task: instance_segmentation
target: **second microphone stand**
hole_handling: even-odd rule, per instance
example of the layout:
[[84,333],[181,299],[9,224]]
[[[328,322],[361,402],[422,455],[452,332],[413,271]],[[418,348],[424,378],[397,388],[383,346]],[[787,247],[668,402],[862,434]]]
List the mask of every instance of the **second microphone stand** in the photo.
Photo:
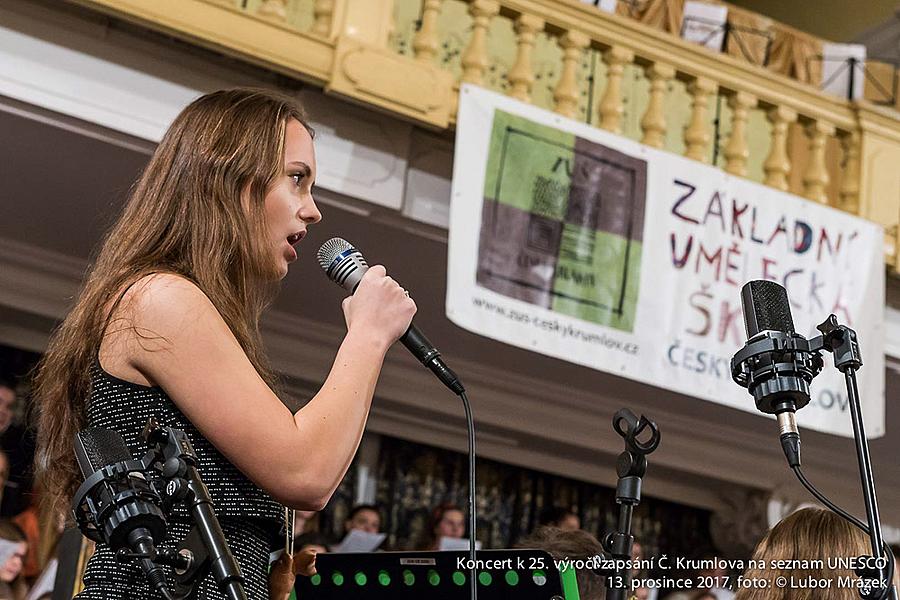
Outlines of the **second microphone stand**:
[[[611,555],[617,565],[621,566],[608,580],[606,600],[624,600],[631,589],[631,570],[630,566],[634,537],[631,530],[633,510],[640,503],[641,497],[642,480],[648,465],[647,456],[657,448],[660,442],[660,432],[656,423],[642,416],[638,419],[629,409],[621,409],[613,416],[613,426],[616,432],[624,438],[626,448],[617,459],[617,468],[618,481],[616,491],[616,501],[619,506],[618,529],[605,537],[603,541],[604,550]],[[643,442],[637,439],[649,429],[649,437]]]

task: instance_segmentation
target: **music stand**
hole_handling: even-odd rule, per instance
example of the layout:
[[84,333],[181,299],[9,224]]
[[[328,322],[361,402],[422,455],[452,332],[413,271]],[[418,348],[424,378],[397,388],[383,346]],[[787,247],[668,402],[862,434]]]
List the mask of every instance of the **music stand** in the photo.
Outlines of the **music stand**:
[[[691,23],[700,23],[710,28],[707,38],[703,41],[695,42],[705,47],[706,42],[713,40],[718,34],[723,34],[723,40],[719,52],[725,52],[728,47],[729,40],[733,38],[745,60],[750,63],[759,66],[768,66],[771,45],[774,37],[770,31],[760,29],[748,26],[734,24],[727,20],[723,23],[701,17],[685,16],[683,20],[680,35],[683,39],[687,26]],[[761,59],[755,57],[746,44],[743,35],[750,35],[765,39],[765,45]]]
[[[411,600],[465,600],[469,598],[469,579],[471,570],[468,551],[445,551],[441,552],[328,553],[316,555],[316,575],[312,577],[298,577],[295,586],[298,598],[321,600]],[[492,568],[478,568],[478,595],[480,600],[550,600],[563,598],[563,587],[559,571],[551,556],[546,551],[524,549],[520,550],[486,550],[477,552],[477,560]]]
[[[881,94],[881,98],[869,100],[875,104],[889,106],[895,105],[897,99],[898,79],[898,69],[900,65],[896,59],[874,57],[870,59],[876,62],[892,65],[891,89],[889,92],[874,75],[871,67],[867,64],[867,60],[861,60],[855,57],[827,57],[821,54],[808,58],[807,65],[813,61],[823,63],[837,62],[842,63],[828,79],[822,82],[821,87],[825,88],[836,79],[846,73],[848,77],[848,83],[846,95],[847,100],[854,100],[854,89],[857,77],[861,75],[866,80]],[[865,87],[861,95],[865,96]]]

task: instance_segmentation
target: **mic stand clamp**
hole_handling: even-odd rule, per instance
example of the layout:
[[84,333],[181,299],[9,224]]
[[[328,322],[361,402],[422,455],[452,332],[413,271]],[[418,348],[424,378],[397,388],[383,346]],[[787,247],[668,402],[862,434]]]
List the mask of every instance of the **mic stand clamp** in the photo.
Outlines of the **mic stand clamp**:
[[[608,578],[606,600],[624,600],[631,587],[631,555],[634,538],[631,531],[633,509],[640,503],[642,482],[648,465],[646,456],[651,453],[659,446],[660,434],[657,424],[643,416],[638,419],[629,409],[621,409],[613,416],[613,426],[616,432],[624,438],[625,450],[618,456],[616,469],[618,477],[616,492],[616,501],[619,506],[618,530],[607,535],[603,541],[604,550],[612,556],[617,567],[613,576]],[[644,443],[637,438],[649,428],[651,436]]]
[[863,364],[861,353],[856,332],[849,327],[839,324],[835,315],[832,314],[822,323],[816,327],[822,334],[822,347],[833,354],[835,367],[845,374],[850,370],[858,370]]
[[221,592],[230,600],[247,600],[243,586],[244,580],[239,567],[229,549],[223,532],[213,509],[212,500],[196,469],[199,461],[187,436],[183,431],[170,427],[162,427],[152,417],[143,431],[143,438],[153,447],[144,458],[145,465],[156,468],[162,475],[160,483],[164,484],[164,489],[158,489],[167,513],[176,502],[188,506],[194,525],[176,551],[169,551],[162,561],[174,566],[177,577],[176,584],[176,595],[183,598],[190,595],[194,587],[207,573],[211,572]]

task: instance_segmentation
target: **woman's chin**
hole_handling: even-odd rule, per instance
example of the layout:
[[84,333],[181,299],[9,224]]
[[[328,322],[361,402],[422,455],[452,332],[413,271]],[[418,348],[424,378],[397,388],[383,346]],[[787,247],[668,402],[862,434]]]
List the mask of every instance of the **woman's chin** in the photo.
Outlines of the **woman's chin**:
[[279,266],[277,279],[280,281],[285,278],[289,271],[289,267],[286,261]]

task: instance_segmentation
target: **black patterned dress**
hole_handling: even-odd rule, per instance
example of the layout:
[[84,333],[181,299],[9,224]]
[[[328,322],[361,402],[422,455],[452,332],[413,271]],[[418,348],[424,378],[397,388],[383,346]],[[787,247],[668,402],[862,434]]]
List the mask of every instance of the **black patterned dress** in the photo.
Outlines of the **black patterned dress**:
[[[241,568],[248,598],[252,600],[267,599],[268,557],[284,523],[284,508],[254,484],[223,456],[189,421],[161,388],[143,386],[119,379],[105,372],[96,360],[91,370],[92,388],[88,404],[87,419],[89,426],[111,429],[121,434],[135,458],[142,456],[149,448],[140,436],[149,418],[153,416],[161,425],[184,430],[191,442],[199,461],[198,471],[212,498],[215,510],[231,550]],[[156,592],[151,593],[142,570],[136,563],[120,564],[109,547],[100,542],[93,557],[88,561],[84,575],[84,590],[76,596],[77,600],[147,600],[161,598]],[[191,520],[186,509],[178,506],[168,520],[168,538],[162,547],[176,547],[191,529]],[[208,577],[196,587],[192,598],[211,600],[223,599],[212,577]],[[171,585],[175,581],[171,570],[166,571]]]

